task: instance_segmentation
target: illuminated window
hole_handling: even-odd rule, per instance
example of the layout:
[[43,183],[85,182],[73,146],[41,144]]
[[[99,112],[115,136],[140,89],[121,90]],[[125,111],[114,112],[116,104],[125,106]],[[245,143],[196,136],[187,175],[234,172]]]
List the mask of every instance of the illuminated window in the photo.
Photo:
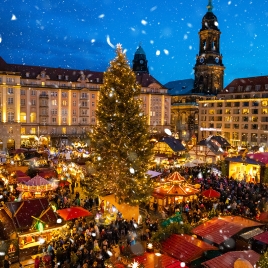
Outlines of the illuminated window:
[[66,134],[67,132],[66,127],[63,127],[62,130],[62,134]]
[[25,123],[26,123],[26,113],[25,112],[21,112],[20,115],[20,122]]
[[41,83],[42,86],[45,86],[45,82],[43,80]]
[[214,114],[214,110],[209,110],[209,114]]
[[242,114],[249,114],[249,109],[242,109]]
[[225,112],[227,114],[231,114],[231,110],[230,109],[226,109]]
[[62,103],[63,106],[67,106],[67,101],[65,100],[63,100]]
[[258,117],[254,116],[252,116],[252,122],[257,122],[258,121]]
[[268,113],[268,109],[262,109],[262,114],[267,114]]
[[21,135],[25,135],[26,131],[25,127],[21,127]]
[[52,100],[52,105],[57,105],[57,100]]
[[30,129],[30,133],[32,134],[36,134],[36,127],[35,129],[34,127]]
[[30,113],[30,121],[31,123],[35,123],[36,121],[36,114],[37,113],[34,112]]

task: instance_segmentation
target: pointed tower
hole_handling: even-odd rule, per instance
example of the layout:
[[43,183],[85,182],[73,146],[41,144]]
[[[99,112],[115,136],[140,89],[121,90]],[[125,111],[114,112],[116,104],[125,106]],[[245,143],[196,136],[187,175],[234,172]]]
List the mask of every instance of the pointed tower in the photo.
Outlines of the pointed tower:
[[194,93],[200,93],[216,95],[223,88],[224,66],[222,62],[222,56],[220,53],[220,37],[221,33],[218,27],[218,23],[217,18],[212,11],[213,7],[212,4],[212,0],[209,0],[207,8],[208,10],[202,20],[202,27],[199,33],[199,53],[196,57],[196,61],[194,69],[195,70]]
[[140,44],[136,51],[134,56],[134,60],[132,61],[133,65],[133,71],[139,73],[149,73],[147,63],[149,62],[146,59],[146,55],[142,47],[141,48]]

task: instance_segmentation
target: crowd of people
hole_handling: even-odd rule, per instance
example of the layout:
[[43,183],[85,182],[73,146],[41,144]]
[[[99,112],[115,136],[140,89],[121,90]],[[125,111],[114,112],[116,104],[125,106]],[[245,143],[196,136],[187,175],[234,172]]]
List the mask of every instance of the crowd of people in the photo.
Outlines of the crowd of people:
[[118,258],[123,251],[130,250],[130,246],[135,244],[137,233],[134,219],[128,221],[123,219],[119,213],[117,219],[108,226],[98,225],[93,221],[89,222],[84,218],[76,219],[70,222],[69,228],[63,233],[59,233],[55,235],[53,240],[46,244],[41,245],[39,248],[39,253],[44,253],[44,257],[37,256],[35,260],[35,268],[48,267],[59,267],[64,268],[81,267],[85,268],[90,267],[105,267],[105,262],[114,256],[114,258]]

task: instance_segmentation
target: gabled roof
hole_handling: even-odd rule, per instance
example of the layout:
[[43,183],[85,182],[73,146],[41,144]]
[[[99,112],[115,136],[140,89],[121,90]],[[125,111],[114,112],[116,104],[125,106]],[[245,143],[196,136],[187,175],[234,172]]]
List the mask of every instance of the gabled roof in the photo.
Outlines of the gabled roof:
[[187,95],[192,94],[192,90],[194,87],[194,80],[192,79],[185,79],[183,80],[178,80],[169,82],[164,85],[167,89],[168,87],[168,94],[172,96],[183,95]]
[[[147,253],[147,252],[140,256],[137,256],[133,259],[137,262],[144,265],[145,268],[149,268],[156,267],[155,265],[154,267],[154,262],[155,254],[153,253]],[[169,268],[182,268],[180,267],[190,268],[187,266],[181,266],[181,262],[176,259],[169,256],[165,254],[161,254],[162,264],[161,268],[162,267]]]
[[231,146],[229,142],[227,140],[220,136],[210,136],[209,138],[203,139],[197,143],[197,145],[204,146],[208,147],[213,153],[217,155],[224,154],[224,149]]
[[195,260],[201,257],[205,251],[212,250],[218,250],[217,248],[189,235],[181,235],[173,234],[167,239],[163,242],[162,243],[162,250],[169,255],[180,260],[181,261],[186,263],[190,263]]
[[162,138],[158,141],[161,142],[163,142],[167,144],[174,152],[183,151],[185,150],[185,147],[184,147],[179,139],[175,139],[174,137],[170,136],[166,136]]
[[227,217],[218,218],[214,218],[208,221],[203,223],[192,230],[192,233],[199,236],[206,240],[219,245],[229,238],[230,238],[235,235],[242,231],[242,230],[247,228],[260,226],[264,224],[262,224],[239,216],[225,216]]
[[56,224],[57,218],[56,214],[53,212],[48,201],[48,199],[44,198],[38,198],[36,199],[31,199],[18,202],[6,202],[5,204],[8,209],[11,213],[13,217],[16,229],[25,230],[29,230],[33,222],[33,220],[32,216],[39,218],[39,217],[50,226],[52,226]]
[[166,87],[164,86],[157,80],[152,76],[150,74],[143,72],[136,72],[136,79],[139,84],[143,87],[147,87],[153,83],[156,83],[160,85],[162,89]]
[[224,160],[231,162],[245,163],[255,165],[265,165],[264,163],[253,159],[248,157],[244,157],[246,158],[244,160],[242,156],[236,156],[234,157],[228,157]]
[[[260,257],[260,255],[254,251],[252,250],[249,250],[245,251],[234,251],[228,252],[222,255],[202,263],[203,266],[207,268],[229,268],[234,267],[234,263],[239,259],[242,259],[247,261],[253,266],[251,267],[255,267],[255,264],[259,261]],[[238,266],[241,267],[243,266]]]

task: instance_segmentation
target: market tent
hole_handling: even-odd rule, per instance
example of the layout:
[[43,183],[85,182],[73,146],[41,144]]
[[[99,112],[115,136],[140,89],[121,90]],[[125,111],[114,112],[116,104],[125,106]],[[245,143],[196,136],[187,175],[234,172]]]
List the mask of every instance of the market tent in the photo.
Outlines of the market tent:
[[162,173],[150,170],[149,169],[146,173],[150,176],[151,176],[151,178],[157,177],[158,176],[162,174]]
[[158,266],[155,266],[155,263],[158,256],[156,254],[147,252],[143,254],[144,255],[134,257],[134,261],[140,263],[138,264],[142,264],[145,268],[159,267],[172,268],[179,268],[183,267],[188,268],[188,266],[184,265],[178,260],[165,254],[161,254],[159,255],[161,262],[162,263]]
[[191,161],[191,163],[196,164],[201,164],[206,163],[202,160],[198,159],[195,159]]
[[174,256],[181,261],[186,263],[188,264],[197,259],[201,258],[205,252],[210,251],[218,251],[218,248],[207,243],[201,240],[185,234],[181,235],[176,234],[172,234],[170,237],[161,243],[163,252],[169,255]]
[[58,186],[60,187],[69,186],[71,183],[69,181],[65,180],[61,180],[60,182],[59,180]]
[[183,164],[183,166],[188,167],[194,167],[198,166],[194,163],[190,162],[187,162]]
[[82,207],[77,206],[73,207],[57,210],[57,214],[65,220],[67,221],[70,220],[77,218],[84,217],[92,216],[93,214],[89,211],[83,208],[83,207]]
[[211,188],[209,189],[204,191],[200,194],[203,195],[204,197],[211,198],[219,198],[221,194],[215,190]]
[[[243,251],[234,251],[228,252],[222,255],[202,263],[203,266],[207,268],[224,268],[237,267],[233,265],[236,263],[235,262],[240,258],[242,258],[248,261],[254,268],[259,259],[260,259],[260,255],[253,250],[247,250]],[[251,267],[249,266],[243,265],[245,266],[239,266],[245,268]]]
[[253,237],[254,239],[266,244],[268,244],[268,231],[261,233]]
[[264,225],[263,224],[238,216],[226,216],[220,218],[216,217],[196,227],[192,231],[192,233],[198,236],[204,238],[202,239],[219,245],[229,238],[239,233],[245,229],[249,230],[249,229]]
[[266,152],[262,152],[264,153],[260,153],[248,154],[247,155],[248,158],[253,159],[257,161],[261,162],[265,164],[268,164],[268,153]]

